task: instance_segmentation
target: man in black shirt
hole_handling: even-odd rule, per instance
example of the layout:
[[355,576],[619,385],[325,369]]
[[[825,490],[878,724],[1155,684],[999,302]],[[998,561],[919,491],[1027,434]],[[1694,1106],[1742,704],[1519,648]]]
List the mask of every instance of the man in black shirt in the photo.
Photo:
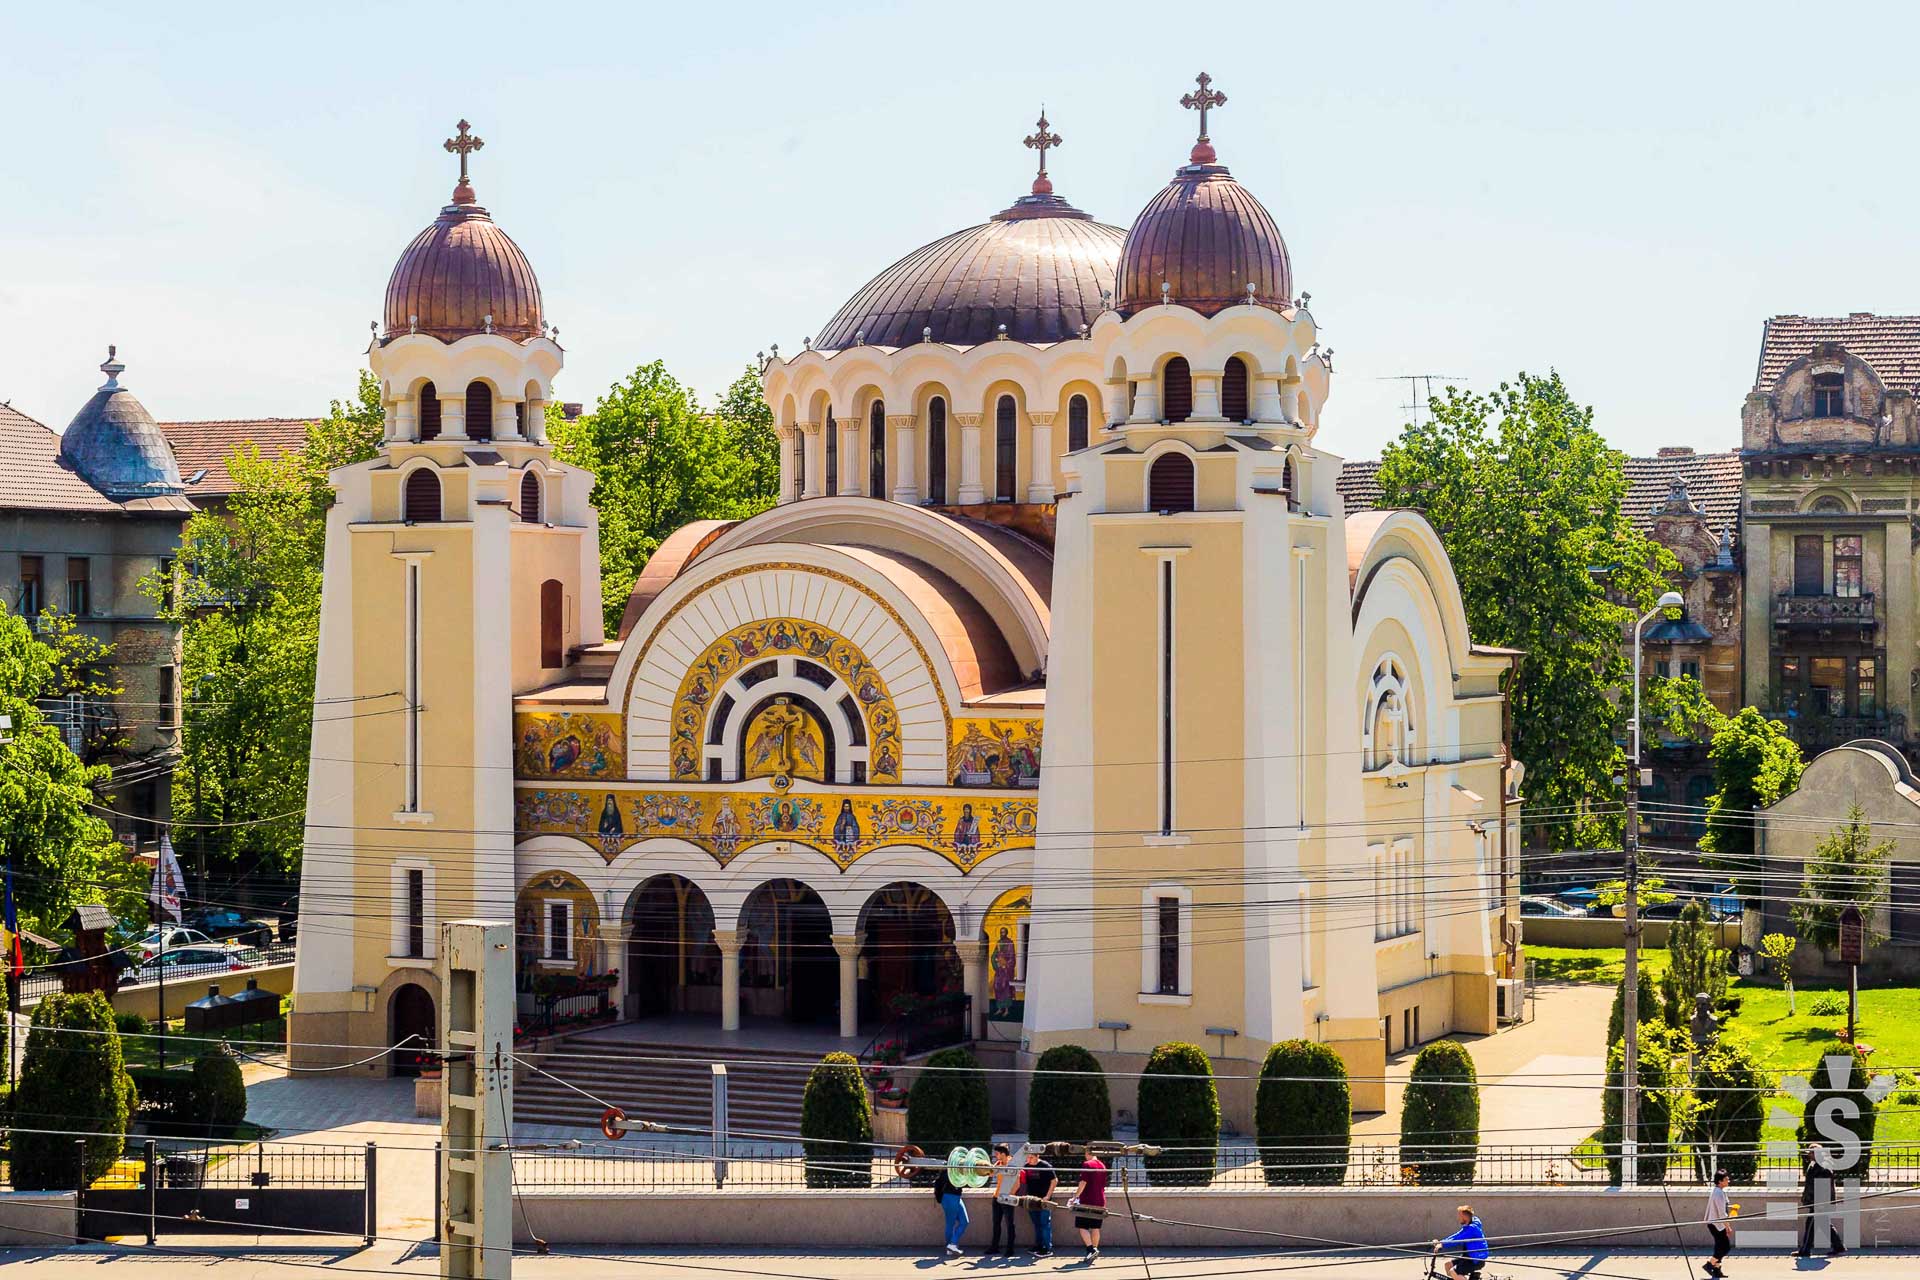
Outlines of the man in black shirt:
[[[1044,1202],[1054,1189],[1057,1181],[1055,1170],[1042,1156],[1036,1147],[1028,1146],[1022,1179],[1021,1194]],[[1036,1257],[1046,1257],[1052,1255],[1052,1210],[1049,1204],[1029,1202],[1029,1212],[1035,1238],[1034,1253]]]

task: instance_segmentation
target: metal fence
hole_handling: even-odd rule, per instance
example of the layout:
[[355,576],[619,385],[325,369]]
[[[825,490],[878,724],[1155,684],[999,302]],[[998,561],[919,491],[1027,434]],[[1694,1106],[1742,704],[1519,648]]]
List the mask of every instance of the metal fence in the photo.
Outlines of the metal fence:
[[[256,963],[236,967],[230,962],[170,964],[164,969],[168,985],[230,974],[241,975],[263,967],[291,963],[294,958],[294,943],[276,943],[251,949],[261,957]],[[54,964],[26,970],[20,980],[20,998],[23,1004],[64,990],[64,975],[87,972],[85,964]],[[122,971],[120,981],[121,988],[154,985],[160,980],[150,964],[145,970],[131,969]]]

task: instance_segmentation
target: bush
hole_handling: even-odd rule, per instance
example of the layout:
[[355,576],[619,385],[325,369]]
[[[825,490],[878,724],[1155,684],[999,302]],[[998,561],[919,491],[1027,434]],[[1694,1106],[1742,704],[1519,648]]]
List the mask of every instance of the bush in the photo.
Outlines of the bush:
[[142,1122],[180,1134],[194,1133],[204,1129],[207,1119],[203,1097],[190,1070],[135,1066],[127,1071],[138,1093],[137,1114]]
[[1220,1108],[1210,1063],[1204,1051],[1191,1043],[1167,1042],[1154,1048],[1139,1084],[1138,1115],[1140,1141],[1170,1149],[1144,1158],[1149,1184],[1163,1186],[1208,1185],[1212,1180],[1217,1159]]
[[1697,1062],[1693,1083],[1697,1105],[1686,1126],[1686,1139],[1695,1152],[1695,1166],[1702,1182],[1710,1181],[1714,1166],[1726,1168],[1737,1185],[1752,1184],[1757,1174],[1766,1097],[1774,1088],[1747,1044],[1723,1038]]
[[1848,1008],[1845,997],[1833,992],[1822,992],[1810,1002],[1810,1013],[1814,1016],[1828,1017],[1843,1016]]
[[1112,1136],[1110,1095],[1102,1068],[1092,1053],[1079,1045],[1067,1044],[1051,1047],[1040,1056],[1031,1078],[1028,1103],[1028,1137],[1035,1142],[1060,1140],[1082,1142],[1110,1140]]
[[1416,1057],[1403,1098],[1399,1160],[1415,1182],[1424,1185],[1464,1185],[1473,1182],[1477,1160],[1480,1106],[1475,1065],[1466,1048],[1455,1041],[1439,1040],[1424,1046]]
[[[1672,1112],[1675,1091],[1684,1084],[1690,1039],[1686,1032],[1660,1026],[1643,1026],[1638,1045],[1636,1139],[1641,1154],[1636,1158],[1636,1177],[1639,1185],[1658,1185],[1665,1181],[1672,1137]],[[1624,1096],[1624,1039],[1610,1050],[1601,1135],[1611,1185],[1622,1184],[1622,1100]]]
[[1668,944],[1669,962],[1659,982],[1667,1024],[1676,1028],[1690,1027],[1695,1010],[1697,994],[1706,993],[1716,1009],[1721,1006],[1728,985],[1728,952],[1716,946],[1717,927],[1707,920],[1704,908],[1697,902],[1688,902],[1670,927]]
[[806,1163],[805,1180],[807,1187],[841,1188],[870,1186],[873,1129],[871,1106],[856,1059],[842,1051],[827,1054],[809,1075],[804,1091],[800,1126]]
[[[1642,1025],[1663,1021],[1662,1003],[1658,998],[1654,982],[1647,966],[1641,965],[1638,972],[1637,993],[1637,1016]],[[1606,1044],[1609,1048],[1623,1037],[1625,980],[1624,975],[1617,985],[1609,1017]]]
[[1268,1185],[1341,1184],[1344,1179],[1350,1142],[1351,1106],[1346,1067],[1339,1055],[1326,1045],[1298,1039],[1272,1045],[1263,1064],[1255,1104],[1257,1142]]
[[12,1186],[19,1190],[68,1190],[104,1175],[124,1150],[124,1138],[135,1099],[134,1088],[125,1070],[111,1006],[101,993],[53,994],[42,999],[33,1014],[14,1100],[17,1123],[34,1129],[86,1134],[84,1168],[73,1138],[57,1132],[12,1132]]
[[[1814,1087],[1807,1100],[1796,1138],[1801,1145],[1817,1141],[1827,1147],[1829,1159],[1837,1178],[1867,1178],[1877,1120],[1877,1104],[1867,1092],[1870,1074],[1866,1060],[1847,1043],[1832,1042],[1805,1074]],[[1823,1131],[1836,1126],[1854,1136],[1860,1148],[1855,1158]],[[1810,1127],[1809,1118],[1821,1116],[1824,1105],[1828,1111],[1820,1128]],[[1843,1059],[1840,1072],[1830,1072],[1827,1059],[1835,1057]],[[1835,1099],[1844,1100],[1839,1106],[1828,1105]]]
[[237,1059],[216,1048],[202,1054],[192,1067],[192,1079],[208,1128],[216,1135],[225,1136],[246,1119],[247,1099],[241,1069]]
[[[986,1076],[971,1053],[958,1047],[933,1053],[917,1076],[909,1092],[907,1124],[909,1144],[918,1146],[930,1157],[943,1160],[953,1146],[984,1146],[990,1142],[992,1129]],[[921,1180],[930,1180],[931,1171],[922,1173]]]
[[123,1036],[143,1037],[151,1032],[151,1024],[139,1013],[123,1013],[115,1015],[115,1029]]

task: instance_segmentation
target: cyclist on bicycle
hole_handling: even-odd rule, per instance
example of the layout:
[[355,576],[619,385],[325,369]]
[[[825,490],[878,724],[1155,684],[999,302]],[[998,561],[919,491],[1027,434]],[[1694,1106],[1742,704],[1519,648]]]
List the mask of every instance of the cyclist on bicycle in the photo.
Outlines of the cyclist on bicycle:
[[1447,1273],[1456,1280],[1466,1280],[1480,1275],[1490,1255],[1490,1251],[1482,1224],[1470,1205],[1462,1204],[1458,1208],[1460,1227],[1451,1236],[1433,1242],[1435,1254],[1447,1248],[1457,1251],[1447,1264]]

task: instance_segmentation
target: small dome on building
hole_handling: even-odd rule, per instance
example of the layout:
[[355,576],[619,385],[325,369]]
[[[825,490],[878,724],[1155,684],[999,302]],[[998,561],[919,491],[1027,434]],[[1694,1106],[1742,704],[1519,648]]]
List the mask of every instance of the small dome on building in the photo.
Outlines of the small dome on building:
[[1291,306],[1292,291],[1290,260],[1282,235],[1269,211],[1220,164],[1207,132],[1206,111],[1226,103],[1225,94],[1213,93],[1209,76],[1200,75],[1200,94],[1186,94],[1181,104],[1201,111],[1200,134],[1188,161],[1138,215],[1127,234],[1119,261],[1115,307],[1124,315],[1167,301],[1210,316],[1228,307],[1250,303],[1275,307]]
[[462,167],[452,201],[409,245],[396,264],[386,290],[384,324],[387,340],[416,331],[450,342],[469,335],[489,332],[522,341],[542,335],[544,319],[539,285],[526,255],[477,202],[466,172],[467,155],[484,144],[461,121],[457,138],[447,140],[447,149],[459,153]]
[[175,458],[160,428],[135,396],[116,381],[125,366],[116,360],[117,348],[110,346],[108,358],[99,368],[109,377],[75,416],[61,437],[59,458],[96,490],[117,500],[182,494],[184,488]]
[[812,344],[820,350],[840,350],[863,344],[900,348],[924,341],[967,346],[1003,338],[1030,343],[1048,343],[1077,337],[1100,316],[1115,286],[1115,264],[1125,231],[1099,222],[1054,193],[1046,168],[1046,152],[1062,143],[1042,114],[1038,132],[1025,142],[1039,153],[1039,169],[1030,192],[987,221],[928,244],[896,262],[858,291],[836,314]]

